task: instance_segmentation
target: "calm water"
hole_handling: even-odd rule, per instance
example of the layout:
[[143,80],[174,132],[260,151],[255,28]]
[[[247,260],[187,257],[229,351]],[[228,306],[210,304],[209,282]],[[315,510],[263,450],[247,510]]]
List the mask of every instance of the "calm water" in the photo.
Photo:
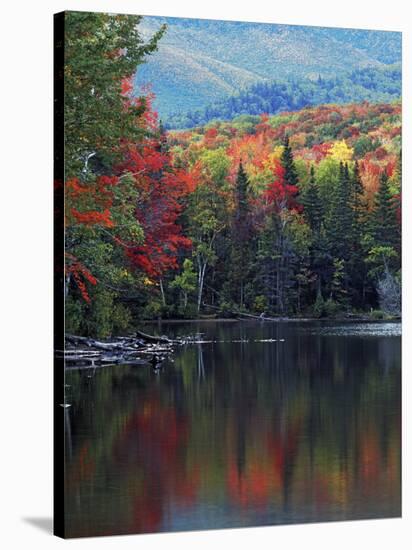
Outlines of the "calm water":
[[[204,322],[162,325],[160,333],[171,335],[201,333],[205,343],[182,347],[158,374],[149,367],[120,366],[68,372],[67,378],[66,441],[66,501],[67,535],[71,537],[216,528],[400,516],[400,400],[401,396],[400,349],[400,324],[394,323],[346,324],[297,323],[283,324],[250,322]],[[154,325],[145,330],[155,332],[159,329]]]

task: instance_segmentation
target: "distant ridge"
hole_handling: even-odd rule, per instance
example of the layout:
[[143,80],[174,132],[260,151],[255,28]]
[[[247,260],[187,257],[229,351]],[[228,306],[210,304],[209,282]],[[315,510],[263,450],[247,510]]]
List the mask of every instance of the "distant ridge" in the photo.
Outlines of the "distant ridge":
[[296,111],[309,106],[334,103],[341,104],[368,101],[373,103],[384,102],[390,102],[401,97],[401,65],[394,65],[375,68],[366,68],[336,77],[326,79],[319,76],[316,80],[304,79],[293,79],[271,82],[259,82],[244,90],[210,104],[203,109],[180,114],[172,114],[163,121],[166,129],[184,129],[206,124],[215,119],[230,120],[237,116],[242,115],[276,114],[283,111]]
[[144,65],[139,66],[135,81],[137,93],[141,85],[150,83],[156,96],[155,107],[163,119],[173,113],[182,113],[203,109],[210,104],[251,87],[253,84],[292,79],[306,79],[329,78],[365,68],[381,68],[401,61],[401,34],[395,32],[329,28],[205,20],[152,17],[144,17],[140,25],[144,38],[149,36],[164,23],[168,24],[167,32],[160,42],[158,51],[149,57]]

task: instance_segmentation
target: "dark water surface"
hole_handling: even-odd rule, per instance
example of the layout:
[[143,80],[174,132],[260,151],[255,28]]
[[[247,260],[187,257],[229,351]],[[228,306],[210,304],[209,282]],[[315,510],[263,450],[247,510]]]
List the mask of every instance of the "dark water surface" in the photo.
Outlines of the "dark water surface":
[[216,342],[182,346],[158,374],[149,367],[116,366],[90,370],[69,370],[66,377],[68,408],[66,412],[66,534],[71,537],[215,528],[400,516],[400,412],[401,408],[400,323],[346,324],[230,322],[201,322],[174,324],[152,325],[145,330],[169,335],[201,333],[204,341]]

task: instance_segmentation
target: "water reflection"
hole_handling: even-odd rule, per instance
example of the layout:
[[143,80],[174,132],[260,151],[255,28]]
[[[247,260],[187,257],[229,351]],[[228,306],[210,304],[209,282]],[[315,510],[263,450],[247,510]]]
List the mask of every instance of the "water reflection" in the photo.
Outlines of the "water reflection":
[[238,322],[162,326],[162,332],[175,334],[204,333],[204,340],[218,342],[187,346],[157,375],[149,368],[123,366],[97,370],[92,379],[86,371],[69,371],[67,378],[68,387],[70,443],[67,447],[66,490],[67,536],[85,536],[195,529],[396,516],[400,515],[400,337],[384,335],[374,337],[327,334],[317,326]]

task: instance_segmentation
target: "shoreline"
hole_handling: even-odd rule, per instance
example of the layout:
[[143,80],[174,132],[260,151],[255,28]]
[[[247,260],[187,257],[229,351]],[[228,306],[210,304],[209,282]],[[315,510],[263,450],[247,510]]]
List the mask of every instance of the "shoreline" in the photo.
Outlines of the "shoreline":
[[375,319],[368,317],[361,316],[359,317],[313,318],[307,317],[304,318],[296,317],[267,318],[260,319],[246,318],[218,318],[203,318],[177,319],[159,319],[143,320],[138,324],[165,324],[194,323],[205,323],[209,322],[230,323],[242,322],[279,323],[286,323],[303,322],[307,323],[312,322],[324,322],[359,323],[380,323],[397,322],[402,323],[402,317],[397,317],[385,319]]

